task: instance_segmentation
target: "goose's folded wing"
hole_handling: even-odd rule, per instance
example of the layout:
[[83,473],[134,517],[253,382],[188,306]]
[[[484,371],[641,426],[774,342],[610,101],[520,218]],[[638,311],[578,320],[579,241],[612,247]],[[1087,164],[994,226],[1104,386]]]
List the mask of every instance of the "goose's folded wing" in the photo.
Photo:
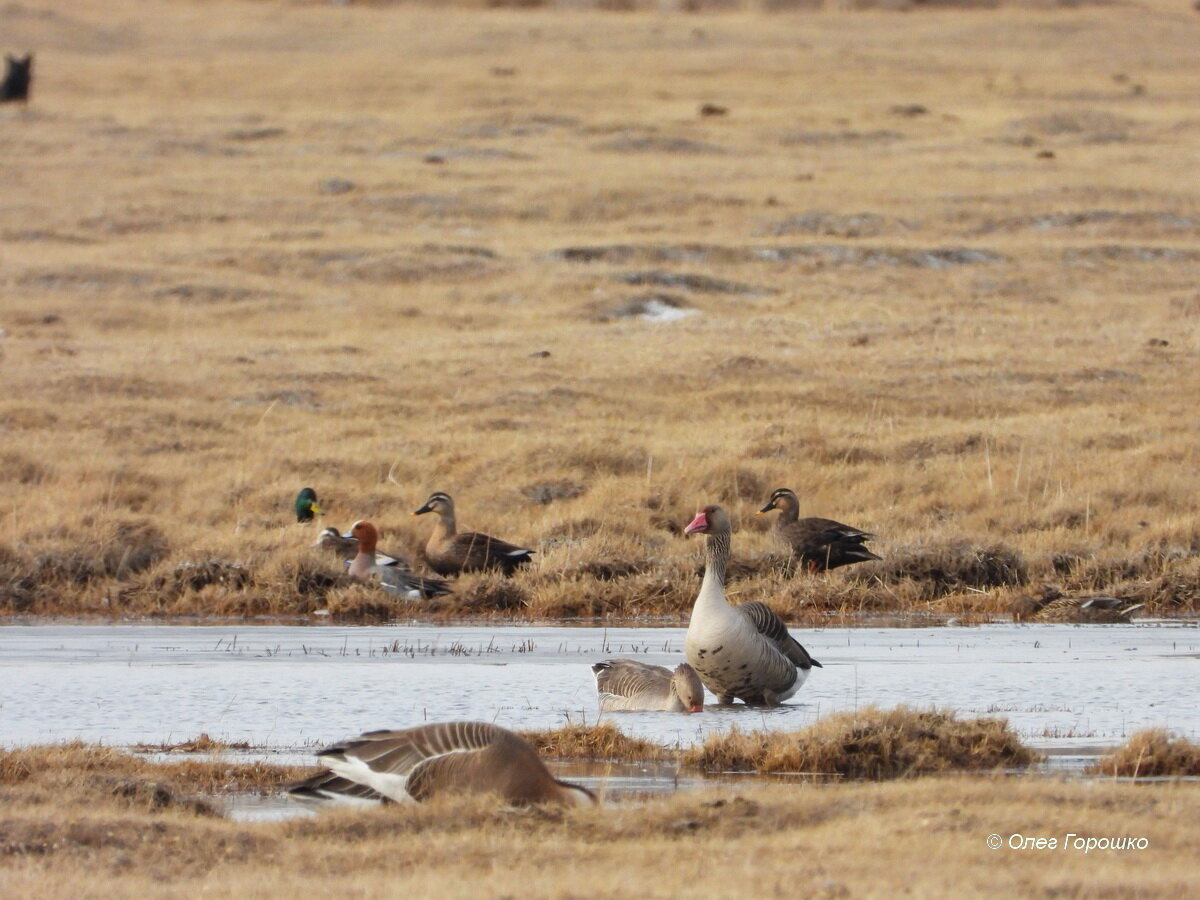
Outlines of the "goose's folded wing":
[[659,693],[668,693],[672,674],[668,669],[627,659],[606,660],[593,666],[596,676],[599,693],[628,698]]
[[313,776],[290,787],[287,793],[301,800],[327,800],[339,798],[345,798],[369,801],[389,802],[388,798],[371,788],[327,770],[323,770]]
[[804,669],[814,666],[821,667],[821,664],[811,657],[803,646],[789,634],[786,624],[770,607],[759,601],[750,601],[736,607],[744,613],[761,635],[772,643],[794,664]]

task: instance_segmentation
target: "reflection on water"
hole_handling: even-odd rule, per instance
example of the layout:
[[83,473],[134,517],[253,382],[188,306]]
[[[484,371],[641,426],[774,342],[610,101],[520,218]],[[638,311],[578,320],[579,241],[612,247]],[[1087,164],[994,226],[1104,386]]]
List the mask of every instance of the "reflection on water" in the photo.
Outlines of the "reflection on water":
[[[591,663],[614,655],[674,666],[682,657],[683,629],[480,626],[295,627],[281,626],[36,625],[0,627],[0,744],[8,746],[76,739],[118,745],[175,743],[206,733],[218,740],[248,743],[258,751],[306,757],[314,748],[366,730],[450,719],[481,719],[518,730],[598,720]],[[832,712],[871,705],[951,708],[963,714],[1006,716],[1026,742],[1043,749],[1112,746],[1140,728],[1164,725],[1196,738],[1200,733],[1200,706],[1194,702],[1200,669],[1200,631],[1193,623],[1152,622],[1126,626],[994,625],[967,628],[803,630],[799,638],[823,663],[792,702],[778,709],[714,708],[702,714],[610,713],[622,731],[673,746],[686,746],[735,724],[742,729],[799,729]]]

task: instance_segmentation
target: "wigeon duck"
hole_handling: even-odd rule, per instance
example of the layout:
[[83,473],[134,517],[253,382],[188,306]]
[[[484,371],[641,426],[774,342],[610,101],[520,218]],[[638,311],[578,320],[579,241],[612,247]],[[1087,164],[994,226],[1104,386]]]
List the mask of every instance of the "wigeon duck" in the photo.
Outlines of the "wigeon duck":
[[728,604],[725,593],[725,575],[730,553],[731,522],[727,514],[719,505],[703,507],[684,530],[685,534],[705,534],[705,575],[693,608],[685,638],[686,658],[707,688],[717,695],[719,703],[727,705],[737,698],[748,704],[774,706],[794,695],[807,678],[813,666],[822,667],[789,633],[784,622],[764,603],[753,601],[734,606]]
[[554,779],[531,745],[519,735],[495,725],[481,722],[446,722],[393,731],[372,731],[322,750],[317,760],[328,769],[290,788],[290,795],[303,799],[336,799],[346,796],[401,801],[422,801],[448,794],[492,794],[509,805],[562,804],[592,804],[596,799],[593,793],[580,785]]
[[[334,527],[328,526],[321,531],[312,546],[333,552],[339,557],[348,561],[353,559],[358,554],[359,540],[347,534],[343,534]],[[395,566],[404,571],[412,571],[411,564],[403,557],[384,553],[376,549],[375,554],[375,561],[377,566]]]
[[592,669],[596,677],[600,711],[638,710],[643,711],[655,710],[690,713],[703,711],[704,688],[695,670],[687,663],[682,663],[673,671],[662,666],[652,665],[631,659],[613,659],[594,664]]
[[318,503],[317,495],[314,489],[310,487],[305,487],[297,495],[294,502],[294,506],[297,523],[304,523],[311,522],[315,514],[319,515],[323,512]]
[[799,518],[799,500],[791,489],[782,488],[773,492],[767,504],[758,511],[761,515],[777,508],[781,513],[771,530],[777,539],[789,548],[794,558],[800,560],[813,572],[825,571],[852,564],[881,558],[866,548],[865,542],[872,539],[874,535],[830,519],[813,517]]
[[372,523],[360,520],[354,524],[346,536],[358,540],[358,550],[349,567],[349,574],[356,579],[366,582],[378,583],[385,590],[411,599],[428,598],[451,593],[449,585],[441,579],[421,577],[403,570],[398,566],[379,565],[376,561],[376,546],[378,539],[378,531]]
[[425,549],[425,556],[431,568],[439,574],[446,576],[498,567],[506,576],[529,562],[534,551],[481,533],[457,533],[453,499],[445,492],[436,492],[430,495],[423,506],[413,512],[414,516],[436,511],[440,517]]

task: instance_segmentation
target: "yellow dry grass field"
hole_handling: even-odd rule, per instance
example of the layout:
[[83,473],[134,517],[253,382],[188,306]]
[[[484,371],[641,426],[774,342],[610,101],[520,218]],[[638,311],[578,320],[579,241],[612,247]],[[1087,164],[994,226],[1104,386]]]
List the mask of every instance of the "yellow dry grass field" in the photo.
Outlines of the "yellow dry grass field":
[[[189,792],[212,789],[221,767],[157,765],[99,748],[74,745],[14,752],[0,756],[0,893],[7,897],[230,897],[338,894],[360,897],[694,897],[698,885],[715,898],[940,896],[1121,897],[1189,896],[1195,883],[1195,822],[1200,813],[1200,788],[1194,783],[1142,784],[977,777],[924,778],[883,784],[757,785],[564,811],[498,811],[486,800],[447,800],[440,803],[326,812],[316,818],[280,823],[238,823],[221,818]],[[1113,840],[1146,842],[1128,849],[1111,849]],[[992,834],[1003,842],[997,850],[986,843]]]
[[[65,1],[4,7],[4,49],[36,51],[32,102],[0,106],[0,436],[0,615],[161,615],[514,616],[681,620],[695,592],[698,546],[677,534],[699,504],[720,502],[733,514],[741,599],[766,598],[794,621],[848,621],[869,613],[1002,614],[1016,594],[1051,581],[1067,592],[1104,591],[1146,602],[1145,615],[1195,614],[1200,593],[1200,419],[1200,189],[1194,176],[1200,127],[1200,17],[1183,2],[957,9],[686,12],[304,3]],[[510,581],[474,575],[424,610],[343,580],[338,562],[308,549],[319,526],[369,518],[383,529],[382,547],[416,553],[431,523],[408,516],[435,489],[455,495],[461,525],[537,548],[536,564]],[[762,503],[777,486],[796,489],[806,515],[828,516],[873,532],[882,560],[812,577],[777,566]],[[315,526],[296,526],[289,504],[304,485],[316,487],[327,513]]]

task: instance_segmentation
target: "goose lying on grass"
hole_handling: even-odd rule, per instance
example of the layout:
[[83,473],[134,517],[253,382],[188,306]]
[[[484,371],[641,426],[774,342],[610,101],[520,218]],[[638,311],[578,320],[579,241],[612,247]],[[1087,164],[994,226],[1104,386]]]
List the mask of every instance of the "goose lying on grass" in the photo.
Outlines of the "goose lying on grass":
[[703,507],[684,530],[685,534],[705,534],[705,575],[691,614],[685,640],[686,658],[706,686],[724,706],[738,699],[748,704],[774,706],[794,695],[806,679],[814,666],[822,667],[789,633],[784,622],[764,603],[753,601],[734,606],[728,603],[725,593],[725,574],[730,554],[731,523],[727,514],[719,505]]
[[568,805],[595,803],[596,797],[587,788],[553,778],[531,745],[515,733],[486,722],[446,722],[393,731],[372,731],[322,750],[317,760],[328,769],[288,789],[291,795],[301,799],[375,799],[397,801],[422,801],[448,794],[492,794],[507,804],[522,806],[551,803]]
[[1036,620],[1050,622],[1069,622],[1081,624],[1114,624],[1131,622],[1133,615],[1144,609],[1145,604],[1125,599],[1104,596],[1096,597],[1073,597],[1065,595],[1054,585],[1045,585],[1038,596],[1025,596],[1017,598],[1012,605],[1013,618],[1017,621]]

